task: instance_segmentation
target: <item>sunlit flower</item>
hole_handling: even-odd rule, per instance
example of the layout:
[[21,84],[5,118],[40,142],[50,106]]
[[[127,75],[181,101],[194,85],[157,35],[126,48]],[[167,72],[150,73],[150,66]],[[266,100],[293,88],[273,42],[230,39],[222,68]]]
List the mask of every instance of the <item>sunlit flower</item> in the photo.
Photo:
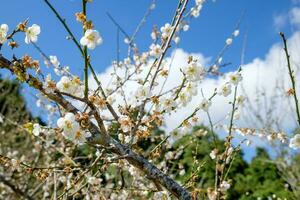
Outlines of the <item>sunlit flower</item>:
[[222,191],[226,191],[230,188],[230,184],[226,181],[222,181],[220,185],[220,190]]
[[57,58],[58,57],[54,56],[50,55],[49,57],[51,64],[55,67],[59,67],[60,63]]
[[199,65],[195,62],[192,62],[187,65],[187,66],[183,68],[183,72],[185,73],[187,79],[193,81],[197,81],[202,79],[205,73],[205,69],[201,66],[197,66]]
[[169,36],[172,30],[172,26],[168,23],[166,23],[162,28],[161,26],[162,38],[163,39],[167,39]]
[[233,34],[236,38],[239,34],[239,30],[238,29],[234,31]]
[[78,77],[74,77],[73,79],[68,78],[70,77],[65,76],[64,75],[56,85],[57,89],[62,92],[73,94],[73,95],[81,97],[83,94],[83,90],[84,90],[82,86],[79,78]]
[[229,80],[232,84],[237,85],[242,79],[241,73],[239,72],[233,72],[229,74]]
[[0,44],[2,44],[6,42],[7,38],[5,37],[7,37],[7,33],[9,29],[8,25],[6,24],[1,24],[0,29]]
[[33,42],[33,43],[37,42],[38,38],[39,33],[40,35],[41,29],[40,31],[40,26],[39,26],[35,24],[31,25],[33,26],[27,28],[25,34],[25,43],[29,44],[29,43]]
[[133,124],[130,119],[129,117],[125,116],[121,117],[120,116],[119,120],[118,120],[121,126],[122,131],[125,132],[129,132],[133,126]]
[[201,9],[202,9],[202,5],[201,4],[199,5],[194,6],[196,7],[191,8],[191,16],[196,18],[199,17]]
[[162,109],[166,111],[167,112],[173,111],[171,110],[176,107],[176,102],[171,98],[162,98],[160,102],[161,102]]
[[300,134],[296,134],[293,138],[290,139],[289,147],[295,149],[296,149],[300,148]]
[[217,153],[215,149],[211,151],[209,155],[211,158],[212,159],[214,160],[216,157],[216,155]]
[[162,50],[160,45],[158,44],[151,44],[150,49],[150,53],[149,51],[150,56],[156,57],[157,58],[162,54]]
[[197,84],[190,82],[189,82],[185,88],[185,90],[184,91],[190,95],[193,96],[197,95],[198,91],[197,88]]
[[231,94],[231,85],[229,84],[224,84],[224,85],[220,87],[218,93],[220,95],[224,95],[222,96],[226,97]]
[[87,29],[85,33],[83,37],[82,37],[80,41],[81,45],[86,46],[90,49],[94,49],[97,45],[100,45],[103,41],[98,31],[97,30]]
[[137,90],[135,95],[137,99],[142,100],[146,99],[150,97],[151,97],[151,92],[150,87],[146,86],[140,86]]
[[244,101],[245,101],[245,97],[241,95],[237,97],[236,100],[237,105],[243,105]]
[[43,89],[47,92],[45,93],[49,93],[53,92],[56,87],[56,85],[54,81],[52,80],[51,75],[52,74],[48,74],[45,79],[45,81],[43,85]]
[[81,144],[85,142],[86,138],[90,136],[90,133],[81,130],[79,123],[76,121],[75,116],[73,113],[66,113],[66,115],[65,116],[58,119],[57,124],[58,127],[63,130],[62,135],[67,139],[79,144]]
[[196,5],[200,5],[204,3],[205,0],[195,0]]
[[68,113],[63,117],[59,118],[57,122],[57,126],[62,129],[65,134],[65,136],[68,136],[67,133],[74,133],[78,130],[79,130],[80,127],[78,123],[75,119],[75,115],[72,113]]
[[62,76],[64,77],[61,77],[60,81],[56,84],[57,89],[62,92],[71,93],[74,91],[73,88],[73,86],[70,78],[66,76]]
[[227,45],[231,45],[233,41],[232,38],[228,38],[227,40],[226,38],[226,43]]
[[210,106],[211,106],[211,101],[206,99],[203,99],[201,103],[200,104],[200,109],[201,109],[207,112],[208,111]]
[[41,128],[39,124],[38,123],[34,123],[36,124],[33,124],[33,132],[32,130],[33,135],[38,136],[39,136],[40,133],[42,129]]
[[187,103],[191,101],[191,96],[187,94],[189,93],[184,92],[180,92],[180,94],[178,96],[178,104],[184,107],[188,104]]

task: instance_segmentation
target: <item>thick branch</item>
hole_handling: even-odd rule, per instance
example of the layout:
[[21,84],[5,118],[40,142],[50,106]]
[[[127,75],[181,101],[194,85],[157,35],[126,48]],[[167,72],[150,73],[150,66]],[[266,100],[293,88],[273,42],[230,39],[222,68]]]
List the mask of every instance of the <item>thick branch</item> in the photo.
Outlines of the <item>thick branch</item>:
[[[163,186],[175,196],[180,199],[186,199],[188,200],[192,198],[189,192],[175,181],[161,171],[146,159],[132,151],[127,145],[124,145],[114,139],[109,135],[102,131],[91,121],[91,126],[89,130],[92,134],[91,138],[87,138],[90,145],[100,144],[107,147],[120,156],[124,156],[125,159],[131,164],[145,173],[149,179],[155,181]],[[33,87],[34,87],[53,101],[57,103],[69,112],[77,113],[80,111],[75,107],[71,103],[64,99],[62,95],[58,93],[46,93],[42,86],[40,82],[36,84],[37,80],[33,76],[29,75],[26,80],[27,83],[34,82]],[[9,70],[13,73],[12,64],[9,60],[5,58],[0,55],[0,68],[5,68]]]

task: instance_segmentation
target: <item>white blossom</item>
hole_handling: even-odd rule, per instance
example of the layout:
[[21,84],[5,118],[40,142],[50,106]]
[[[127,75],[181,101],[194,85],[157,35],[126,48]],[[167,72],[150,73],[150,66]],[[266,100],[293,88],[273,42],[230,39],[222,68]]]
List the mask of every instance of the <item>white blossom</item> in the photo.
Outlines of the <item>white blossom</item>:
[[209,155],[211,158],[212,159],[214,160],[216,157],[216,150],[212,150]]
[[90,133],[87,133],[80,129],[80,126],[78,122],[76,121],[75,116],[73,113],[65,113],[67,114],[63,117],[59,118],[56,125],[64,131],[62,133],[65,138],[75,142],[76,143],[81,144],[85,142],[85,138],[90,136]]
[[208,111],[210,106],[211,106],[211,101],[206,99],[203,99],[201,103],[200,104],[200,109],[201,109],[207,112]]
[[231,85],[229,84],[226,84],[222,85],[219,89],[218,94],[223,96],[226,97],[231,94]]
[[118,120],[121,126],[122,131],[125,132],[129,132],[133,126],[133,124],[130,119],[129,117],[125,116],[121,117],[120,116],[119,120]]
[[183,31],[188,31],[189,29],[189,25],[187,24],[186,23],[183,27]]
[[176,107],[176,102],[171,98],[162,98],[160,102],[162,103],[160,104],[163,110],[165,110],[167,112],[173,111],[171,110]]
[[232,38],[228,38],[227,40],[226,38],[226,43],[227,45],[231,45],[233,41]]
[[150,56],[156,57],[157,58],[162,54],[162,50],[160,45],[158,44],[151,44],[150,47],[150,53],[149,51]]
[[191,96],[187,93],[183,91],[184,92],[180,92],[178,96],[178,104],[184,107],[188,104],[187,103],[191,101]]
[[55,67],[59,67],[60,63],[57,58],[56,56],[50,55],[49,57],[51,64]]
[[150,87],[148,86],[140,86],[137,90],[135,95],[137,99],[142,100],[144,100],[150,97],[151,97],[152,94],[151,93]]
[[75,77],[76,78],[70,79],[70,78],[66,76],[62,76],[60,80],[56,85],[56,86],[59,91],[75,95],[76,96],[82,97],[83,95],[84,88],[83,87],[80,83],[80,79]]
[[191,16],[196,18],[199,17],[201,9],[202,9],[202,5],[198,5],[192,8],[191,9]]
[[7,38],[5,37],[7,37],[7,33],[9,29],[8,25],[6,24],[1,24],[0,29],[0,44],[2,44],[6,42]]
[[195,4],[198,5],[199,5],[203,4],[205,0],[195,0]]
[[102,38],[97,30],[88,29],[88,31],[87,29],[84,35],[80,40],[80,44],[84,46],[88,46],[86,47],[90,49],[95,49],[96,46],[101,44],[103,42]]
[[293,138],[290,139],[289,147],[295,149],[296,149],[300,148],[300,134],[296,134]]
[[198,92],[197,85],[196,83],[190,82],[188,83],[187,84],[187,85],[184,90],[186,93],[192,96],[196,96]]
[[197,66],[199,65],[195,62],[192,62],[187,65],[187,66],[183,68],[183,72],[185,73],[187,79],[193,81],[197,81],[202,79],[205,73],[205,69],[201,66]]
[[40,26],[39,26],[35,24],[31,25],[33,26],[27,28],[25,34],[25,43],[29,44],[29,43],[33,42],[33,43],[37,42],[38,38],[39,33],[40,35],[41,29],[40,31]]
[[239,35],[239,30],[238,29],[233,32],[233,36],[236,37]]
[[38,136],[39,136],[39,135],[42,130],[39,124],[38,123],[34,123],[33,126],[33,132],[32,130],[33,135]]
[[171,33],[172,29],[172,26],[168,23],[166,23],[162,28],[161,26],[162,38],[163,39],[167,39]]
[[241,73],[239,72],[233,72],[229,74],[229,81],[236,86],[237,84],[238,86],[238,84],[242,79]]
[[222,181],[220,185],[220,190],[222,191],[226,191],[230,188],[230,184],[226,181]]

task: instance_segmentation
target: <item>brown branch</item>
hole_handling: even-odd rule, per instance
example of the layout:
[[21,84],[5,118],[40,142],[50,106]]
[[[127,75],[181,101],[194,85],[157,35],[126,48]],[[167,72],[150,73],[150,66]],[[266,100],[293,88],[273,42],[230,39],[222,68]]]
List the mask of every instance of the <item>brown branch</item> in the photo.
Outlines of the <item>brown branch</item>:
[[[98,144],[110,149],[113,152],[120,156],[124,156],[127,161],[134,166],[144,172],[147,176],[147,178],[158,183],[166,188],[170,192],[179,199],[183,199],[188,200],[192,198],[189,192],[175,181],[167,175],[161,171],[155,166],[143,157],[137,154],[133,151],[126,145],[124,145],[119,142],[106,133],[105,130],[101,130],[102,127],[98,128],[93,122],[90,122],[91,125],[89,129],[92,135],[90,138],[87,138],[88,144],[94,146]],[[80,111],[76,108],[61,95],[56,93],[47,93],[43,88],[41,82],[30,74],[26,74],[26,82],[49,98],[51,100],[58,103],[62,107],[69,112],[76,113]],[[0,55],[0,68],[4,68],[9,70],[14,73],[13,67],[14,67],[12,62]]]

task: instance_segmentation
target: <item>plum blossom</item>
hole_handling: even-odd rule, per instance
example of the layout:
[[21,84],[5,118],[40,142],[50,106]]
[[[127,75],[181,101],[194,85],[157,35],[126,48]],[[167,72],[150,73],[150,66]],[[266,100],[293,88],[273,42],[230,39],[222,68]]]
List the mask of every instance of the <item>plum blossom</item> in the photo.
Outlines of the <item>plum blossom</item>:
[[176,102],[171,98],[163,98],[162,97],[161,102],[162,109],[166,111],[167,112],[173,111],[171,110],[176,107]]
[[233,32],[233,36],[236,37],[239,35],[239,30],[238,29]]
[[59,67],[60,63],[57,58],[56,56],[50,55],[49,57],[51,64],[55,67]]
[[192,82],[188,82],[190,83],[187,83],[187,85],[184,90],[185,92],[192,96],[196,96],[198,92],[197,88],[197,84]]
[[226,97],[231,94],[231,85],[229,84],[225,84],[219,88],[218,94],[223,96]]
[[237,84],[238,86],[238,84],[242,79],[241,73],[239,72],[233,72],[229,74],[229,81],[236,86]]
[[211,105],[211,101],[206,99],[205,100],[204,98],[200,104],[200,109],[201,109],[207,112],[209,108]]
[[148,86],[140,86],[137,90],[135,95],[137,99],[142,100],[144,100],[150,97],[151,97],[152,94],[151,93],[150,87]]
[[59,91],[75,95],[75,96],[79,96],[79,97],[83,96],[83,90],[84,92],[83,86],[82,86],[79,78],[77,77],[72,78],[72,79],[66,76],[62,76],[60,80],[56,85],[56,86]]
[[214,160],[216,157],[217,152],[215,148],[214,150],[211,151],[209,155],[211,158],[212,159]]
[[34,123],[36,124],[33,124],[33,132],[32,130],[33,135],[38,136],[39,136],[40,132],[42,131],[41,127],[38,123]]
[[2,44],[6,42],[7,38],[5,37],[7,37],[7,33],[9,29],[8,25],[6,24],[1,24],[0,29],[0,44]]
[[88,46],[86,47],[92,50],[95,49],[96,46],[102,44],[103,41],[102,38],[97,30],[88,29],[88,31],[87,29],[84,35],[80,40],[80,44],[84,46]]
[[161,26],[162,38],[163,39],[167,39],[169,36],[172,30],[172,26],[168,23],[166,23],[162,28]]
[[150,53],[149,51],[150,56],[156,57],[157,58],[162,54],[162,50],[160,45],[158,44],[151,44],[150,49]]
[[226,181],[222,181],[220,185],[220,190],[222,191],[226,191],[230,188],[230,184]]
[[65,138],[75,142],[79,144],[81,144],[85,142],[85,138],[90,136],[90,134],[85,132],[84,131],[80,129],[80,126],[78,122],[76,121],[75,116],[73,113],[66,113],[66,115],[65,116],[58,119],[57,124],[58,127],[63,130],[62,134]]
[[194,62],[189,63],[186,67],[183,68],[183,72],[185,73],[187,79],[193,81],[197,81],[202,79],[205,73],[205,69],[201,66],[197,66],[199,65],[197,63],[193,61]]
[[232,38],[228,38],[227,40],[226,38],[226,43],[227,45],[231,45],[233,41],[233,39]]
[[34,43],[37,42],[38,38],[39,33],[40,35],[41,29],[40,31],[40,26],[39,26],[35,24],[31,25],[33,26],[27,28],[25,34],[25,43],[28,44],[32,42]]
[[178,96],[178,104],[184,107],[191,101],[191,96],[189,95],[187,95],[189,94],[185,92],[181,92]]
[[300,134],[296,134],[293,138],[290,139],[289,147],[295,149],[296,149],[300,148]]
[[125,116],[122,117],[121,116],[119,120],[118,120],[121,126],[122,131],[125,132],[129,132],[133,126],[133,124],[130,119],[129,117]]

